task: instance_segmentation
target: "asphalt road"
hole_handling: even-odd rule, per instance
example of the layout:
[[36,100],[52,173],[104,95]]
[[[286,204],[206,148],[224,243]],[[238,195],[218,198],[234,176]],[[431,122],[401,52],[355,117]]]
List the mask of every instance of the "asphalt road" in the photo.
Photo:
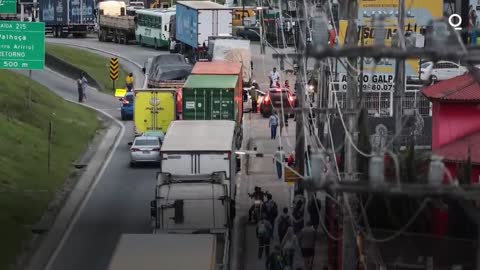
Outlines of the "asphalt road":
[[[106,269],[117,240],[122,233],[151,233],[149,210],[149,202],[153,198],[155,181],[154,176],[157,170],[154,166],[133,169],[129,168],[129,149],[128,142],[133,138],[133,122],[124,122],[126,131],[108,166],[73,228],[71,233],[64,243],[60,248],[60,251],[49,269],[56,269],[60,270],[69,269]],[[76,88],[73,80],[62,77],[58,77],[56,73],[45,70],[33,72],[32,78],[50,89],[62,97],[72,100],[76,100]],[[114,97],[89,89],[87,96],[87,103],[106,112],[119,119],[119,102]],[[136,80],[139,85],[143,82]]]
[[[63,245],[59,246],[57,254],[51,261],[47,270],[85,270],[102,270],[106,269],[115,246],[121,234],[126,233],[151,233],[149,210],[149,202],[153,198],[155,182],[154,176],[157,169],[153,167],[131,169],[129,165],[129,148],[127,144],[133,138],[133,122],[125,122],[126,132],[105,171],[80,215],[77,222],[73,226],[71,232],[65,239]],[[102,43],[93,38],[81,39],[50,39],[46,42],[89,47],[110,52],[129,59],[141,65],[150,57],[166,52],[133,45],[120,45],[112,43]],[[57,94],[68,99],[76,100],[76,87],[73,80],[62,77],[48,70],[33,72],[33,79],[48,87]],[[89,89],[87,96],[87,103],[110,114],[119,119],[119,102],[114,97]],[[252,45],[252,51],[257,54],[253,58],[256,74],[255,79],[263,84],[266,80],[267,75],[273,66],[278,66],[278,62],[272,61],[268,54],[264,57],[258,55],[259,49],[258,45]],[[134,64],[123,61],[126,69],[134,70],[137,78],[136,87],[142,87],[141,74]],[[273,154],[275,146],[269,143],[262,149]],[[246,124],[250,123],[246,118]],[[263,140],[256,142],[261,144]]]

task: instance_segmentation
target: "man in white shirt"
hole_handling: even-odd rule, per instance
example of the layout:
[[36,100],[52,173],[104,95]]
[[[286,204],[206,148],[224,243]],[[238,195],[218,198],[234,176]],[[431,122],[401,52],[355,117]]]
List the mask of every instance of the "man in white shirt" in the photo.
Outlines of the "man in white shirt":
[[277,82],[281,81],[280,80],[280,74],[275,67],[274,67],[272,72],[271,72],[269,76],[270,80],[270,87],[272,87],[276,86]]

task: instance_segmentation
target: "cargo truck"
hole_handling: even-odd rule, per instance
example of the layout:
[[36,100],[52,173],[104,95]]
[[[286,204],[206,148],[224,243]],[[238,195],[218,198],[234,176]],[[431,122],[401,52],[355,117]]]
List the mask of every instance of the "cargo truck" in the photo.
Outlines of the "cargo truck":
[[99,30],[98,31],[98,40],[103,42],[108,41],[112,41],[116,43],[127,44],[129,43],[129,41],[135,40],[135,17],[126,14],[126,7],[124,2],[118,1],[105,1],[98,4],[98,15],[97,22]]
[[218,247],[216,242],[215,235],[203,234],[122,234],[116,246],[108,268],[108,270],[151,270],[155,269],[170,270],[209,270],[216,269],[216,259]]
[[[232,212],[234,204],[229,198],[227,186],[223,183],[225,178],[225,172],[214,172],[209,174],[193,175],[175,175],[168,173],[157,173],[155,198],[151,203],[150,208],[153,231],[155,235],[176,234],[184,235],[187,240],[189,235],[201,235],[207,240],[204,246],[200,246],[195,242],[191,243],[204,257],[190,269],[204,269],[205,263],[213,269],[224,270],[229,269],[230,247],[230,230],[232,226]],[[187,257],[182,253],[181,259],[193,261],[198,257]],[[162,260],[162,265],[160,269],[164,269]]]
[[213,55],[209,56],[211,60],[224,60],[224,61],[240,63],[242,64],[242,72],[243,86],[247,87],[251,86],[252,78],[252,72],[253,68],[250,44],[250,40],[245,40],[233,39],[229,37],[222,38],[218,37],[210,42],[209,52]]
[[139,136],[148,131],[160,131],[166,133],[170,123],[176,119],[176,89],[168,88],[163,89],[135,89],[134,123],[134,128],[135,136]]
[[229,188],[231,198],[235,198],[236,188],[236,174],[240,169],[238,161],[235,154],[235,122],[227,120],[200,120],[196,121],[186,120],[172,121],[164,140],[160,153],[161,157],[161,171],[170,173],[176,175],[186,175],[209,174],[218,171],[226,171],[226,178],[224,182]]
[[71,34],[75,37],[86,37],[88,29],[95,27],[95,20],[94,11],[95,7],[94,0],[46,0],[40,1],[39,12],[39,19],[41,22],[45,22],[45,30],[46,34],[52,34],[56,37],[66,38]]
[[199,55],[206,53],[208,42],[208,37],[213,36],[217,36],[223,34],[232,35],[232,15],[233,9],[214,2],[206,1],[178,1],[176,5],[175,24],[175,39],[181,44],[180,48],[181,52],[193,60],[198,59]]
[[241,78],[239,75],[190,75],[184,85],[182,91],[182,119],[187,120],[230,120],[235,122],[235,146],[239,149],[241,146],[243,138],[242,120],[243,114],[242,89]]

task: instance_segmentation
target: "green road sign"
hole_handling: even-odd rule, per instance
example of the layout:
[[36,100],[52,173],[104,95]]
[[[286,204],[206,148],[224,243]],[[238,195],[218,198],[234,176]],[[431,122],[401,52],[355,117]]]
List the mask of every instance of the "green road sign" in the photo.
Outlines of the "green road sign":
[[17,12],[17,1],[15,0],[0,0],[0,14],[16,14]]
[[24,69],[31,70],[44,68],[45,56],[45,26],[43,22],[31,22],[9,21],[0,21],[0,69]]

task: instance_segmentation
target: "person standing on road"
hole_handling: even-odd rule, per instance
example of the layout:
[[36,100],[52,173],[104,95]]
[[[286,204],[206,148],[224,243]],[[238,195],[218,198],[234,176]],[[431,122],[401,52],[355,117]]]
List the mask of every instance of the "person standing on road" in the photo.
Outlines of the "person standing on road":
[[86,100],[86,92],[88,81],[86,78],[86,75],[83,71],[79,82],[81,85],[81,101],[78,102],[85,102]]
[[316,236],[316,232],[312,225],[310,221],[308,221],[305,228],[302,229],[298,236],[298,238],[301,250],[305,265],[305,270],[312,270],[313,268],[313,264],[315,249]]
[[250,92],[252,104],[252,111],[253,113],[257,113],[257,104],[258,96],[257,92],[258,88],[258,85],[255,80],[252,82],[252,86]]
[[299,192],[297,192],[294,198],[293,205],[292,218],[293,216],[293,227],[294,231],[296,234],[300,232],[303,229],[304,225],[304,218],[305,202],[305,198],[303,194]]
[[278,215],[278,208],[277,204],[273,200],[272,195],[269,193],[267,193],[266,198],[267,196],[267,200],[262,206],[262,213],[265,213],[267,218],[272,227],[272,234],[274,230],[275,220]]
[[280,247],[281,245],[283,257],[285,261],[285,265],[288,266],[289,269],[293,269],[293,265],[295,254],[295,250],[297,249],[298,243],[297,237],[296,237],[292,227],[290,225],[287,229],[285,236],[280,240],[281,242]]
[[282,177],[282,173],[283,163],[285,160],[286,155],[281,146],[279,146],[277,151],[275,152],[274,157],[274,163],[276,163],[276,167],[278,179],[280,179],[280,181]]
[[279,245],[275,245],[273,252],[267,256],[266,265],[267,270],[284,270],[285,262],[284,264],[284,259],[281,253],[281,249]]
[[274,111],[270,117],[269,120],[269,126],[271,133],[271,139],[276,139],[276,135],[279,122],[278,116],[277,115],[275,111]]
[[126,84],[127,91],[130,92],[133,90],[133,86],[134,80],[133,73],[129,73],[125,80]]
[[263,250],[265,249],[265,252],[267,259],[269,254],[270,248],[270,242],[272,238],[272,227],[270,223],[267,219],[266,215],[263,215],[261,220],[258,222],[256,230],[259,248],[258,249],[258,258],[261,259],[263,254]]
[[280,243],[281,242],[285,236],[288,230],[288,228],[292,226],[292,219],[288,212],[288,207],[285,207],[284,206],[282,215],[278,218],[278,225],[277,230]]
[[82,78],[80,78],[77,80],[77,84],[78,98],[78,102],[81,103],[83,102],[83,93]]
[[280,80],[280,74],[277,70],[275,66],[269,76],[270,82],[270,87],[275,87]]

